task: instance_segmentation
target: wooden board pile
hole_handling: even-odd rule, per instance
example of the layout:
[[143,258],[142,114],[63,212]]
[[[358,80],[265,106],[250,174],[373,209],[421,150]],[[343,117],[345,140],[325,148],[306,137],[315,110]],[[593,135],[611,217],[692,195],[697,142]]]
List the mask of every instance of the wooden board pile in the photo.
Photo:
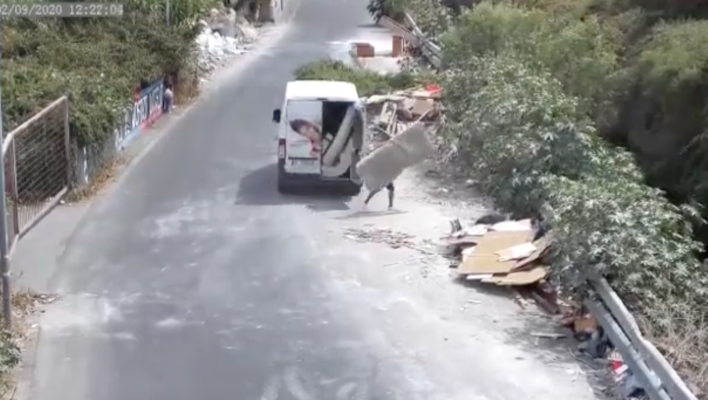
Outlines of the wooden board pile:
[[[556,315],[558,324],[569,329],[573,336],[581,342],[579,349],[593,357],[602,357],[609,346],[607,339],[595,319],[581,304],[571,300],[547,281],[549,268],[544,262],[544,257],[548,252],[551,241],[551,233],[544,234],[536,229],[530,219],[525,220],[478,223],[469,228],[464,228],[458,220],[451,221],[451,233],[442,239],[449,253],[456,261],[452,266],[463,279],[482,283],[519,289],[521,294],[531,296],[544,310]],[[543,337],[561,338],[566,335],[549,334]]]
[[542,259],[548,248],[549,242],[549,236],[539,236],[533,226],[531,219],[515,221],[505,221],[492,224],[477,224],[468,229],[463,228],[458,219],[451,222],[452,233],[443,239],[450,252],[459,258],[460,262],[456,265],[457,271],[464,279],[503,286],[527,286],[542,282],[548,274],[548,267],[542,263]]
[[373,115],[372,128],[386,140],[404,131],[416,122],[435,123],[440,122],[442,117],[441,90],[437,85],[429,85],[424,88],[414,88],[383,95],[374,95],[364,99],[369,111]]

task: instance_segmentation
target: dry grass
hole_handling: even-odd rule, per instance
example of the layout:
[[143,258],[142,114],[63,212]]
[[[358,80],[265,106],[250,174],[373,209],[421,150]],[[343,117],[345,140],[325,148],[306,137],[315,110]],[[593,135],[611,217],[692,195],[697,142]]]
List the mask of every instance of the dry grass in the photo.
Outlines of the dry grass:
[[690,389],[700,400],[708,400],[708,310],[691,308],[680,303],[674,303],[666,301],[666,306],[654,311],[654,316],[665,322],[661,332],[651,328],[651,325],[640,319],[640,323],[647,337],[659,350],[666,358],[670,365],[684,378]]
[[[26,343],[30,329],[30,324],[31,318],[39,309],[41,305],[50,303],[57,299],[57,296],[36,293],[28,290],[15,292],[12,297],[12,304],[13,326],[10,333],[12,341],[22,350]],[[20,368],[21,364],[19,364],[0,374],[0,400],[8,400],[12,399],[15,393],[17,385],[17,373]]]
[[193,74],[185,74],[179,78],[179,84],[175,88],[174,99],[175,105],[186,105],[190,103],[200,95],[200,79],[196,72]]
[[128,161],[128,157],[124,154],[120,154],[107,162],[88,184],[77,188],[73,190],[66,196],[65,200],[70,203],[80,202],[81,201],[92,197],[103,189],[117,177],[120,167]]

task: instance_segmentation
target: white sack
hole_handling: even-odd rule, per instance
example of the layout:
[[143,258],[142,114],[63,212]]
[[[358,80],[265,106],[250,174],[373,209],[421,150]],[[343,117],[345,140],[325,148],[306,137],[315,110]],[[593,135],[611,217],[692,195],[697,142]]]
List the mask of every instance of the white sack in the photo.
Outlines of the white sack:
[[358,173],[362,178],[367,189],[371,191],[380,189],[392,182],[407,168],[420,162],[435,152],[435,148],[427,137],[423,124],[417,122],[403,132],[395,136],[389,141],[362,159],[356,166]]

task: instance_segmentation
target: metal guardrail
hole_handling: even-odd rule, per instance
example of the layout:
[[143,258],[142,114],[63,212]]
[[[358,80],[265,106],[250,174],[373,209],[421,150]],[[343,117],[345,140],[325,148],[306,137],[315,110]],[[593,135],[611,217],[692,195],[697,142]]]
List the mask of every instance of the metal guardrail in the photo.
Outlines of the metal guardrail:
[[[595,299],[586,301],[585,305],[600,324],[612,343],[622,356],[630,371],[636,378],[641,387],[652,400],[697,400],[696,395],[692,393],[686,384],[654,345],[643,337],[635,320],[617,294],[605,279],[600,277],[593,277],[587,280],[598,297]],[[441,48],[426,37],[410,15],[406,13],[405,19],[423,52],[426,59],[436,68],[442,68],[443,53]]]
[[442,67],[443,53],[441,47],[429,40],[417,25],[411,16],[407,13],[405,13],[405,21],[411,28],[413,35],[417,37],[424,56],[434,67],[438,69]]
[[585,304],[601,325],[618,351],[639,381],[642,387],[651,399],[698,400],[695,396],[655,346],[643,337],[635,320],[617,294],[604,278],[594,277],[588,280],[597,295],[599,301],[587,301]]

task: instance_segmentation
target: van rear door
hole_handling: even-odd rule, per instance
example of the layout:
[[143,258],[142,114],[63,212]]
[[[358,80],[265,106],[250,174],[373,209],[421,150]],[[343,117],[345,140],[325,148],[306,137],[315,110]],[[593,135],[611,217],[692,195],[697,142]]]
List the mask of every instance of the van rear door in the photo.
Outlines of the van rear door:
[[322,109],[322,103],[318,100],[290,100],[287,102],[284,122],[286,133],[286,152],[285,169],[287,173],[310,174],[321,174],[321,149],[322,143],[321,139]]

